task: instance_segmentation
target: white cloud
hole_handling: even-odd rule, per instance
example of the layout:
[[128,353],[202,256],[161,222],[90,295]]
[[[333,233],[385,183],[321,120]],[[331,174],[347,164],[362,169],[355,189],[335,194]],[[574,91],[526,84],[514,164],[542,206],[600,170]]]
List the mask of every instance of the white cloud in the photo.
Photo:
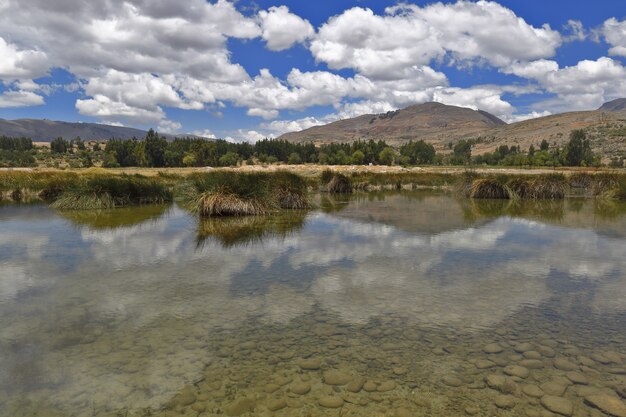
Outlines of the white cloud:
[[265,134],[261,132],[254,130],[250,130],[240,129],[235,131],[232,136],[225,137],[225,140],[230,142],[239,143],[243,142],[254,143],[260,140],[267,138],[273,138],[276,136],[272,134]]
[[114,122],[119,119],[128,120],[139,124],[159,122],[165,118],[165,113],[160,107],[155,106],[151,109],[140,108],[130,106],[120,101],[114,101],[103,95],[95,95],[92,99],[80,99],[76,101],[76,108],[82,114],[97,117],[108,122]]
[[503,117],[503,120],[508,123],[514,123],[537,118],[542,117],[550,116],[552,113],[549,111],[543,111],[541,112],[535,111],[529,113],[512,115]]
[[0,81],[11,81],[21,79],[30,79],[39,77],[45,75],[48,68],[48,64],[46,54],[40,51],[34,50],[24,50],[20,49],[15,45],[6,42],[4,38],[0,35]]
[[178,122],[169,120],[161,120],[158,125],[158,131],[163,133],[170,134],[175,134],[179,133],[180,129],[182,128],[182,124]]
[[202,130],[195,130],[191,132],[191,134],[202,137],[210,139],[215,139],[216,137],[214,133],[210,130],[208,129],[204,129]]
[[494,2],[482,1],[477,2],[459,1],[454,4],[437,3],[424,7],[406,4],[387,8],[384,15],[375,15],[370,9],[352,8],[332,18],[320,28],[318,34],[312,42],[311,51],[317,60],[325,62],[333,69],[352,68],[369,77],[386,79],[401,78],[404,71],[416,65],[427,65],[433,60],[448,56],[454,61],[465,64],[475,61],[483,61],[497,67],[505,66],[517,60],[533,60],[553,56],[561,41],[560,34],[545,24],[541,29],[531,26],[509,9]]
[[261,117],[265,119],[274,119],[279,116],[279,112],[276,110],[269,110],[257,108],[250,108],[247,112],[248,117],[249,116],[254,116]]
[[586,40],[587,34],[583,25],[581,21],[577,20],[568,20],[568,22],[564,25],[564,29],[567,34],[564,36],[564,40],[569,42],[574,41],[581,41]]
[[18,91],[10,90],[4,92],[0,94],[0,108],[21,107],[26,107],[30,106],[43,105],[45,102],[43,97],[30,91]]
[[606,41],[611,46],[609,53],[613,55],[626,57],[626,20],[619,21],[615,18],[612,18],[605,21],[603,25],[599,30],[600,35],[604,37]]
[[271,50],[278,51],[290,48],[295,43],[301,43],[313,36],[315,32],[311,24],[306,20],[294,14],[290,13],[288,7],[284,6],[271,7],[266,11],[261,10],[258,14],[262,31],[262,38],[266,41],[267,47]]

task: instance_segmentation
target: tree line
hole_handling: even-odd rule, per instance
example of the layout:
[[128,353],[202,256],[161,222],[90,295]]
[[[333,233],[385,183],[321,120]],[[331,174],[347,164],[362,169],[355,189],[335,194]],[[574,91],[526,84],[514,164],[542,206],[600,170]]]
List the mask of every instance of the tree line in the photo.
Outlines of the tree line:
[[[477,140],[462,140],[450,144],[447,152],[437,153],[434,147],[422,140],[408,142],[396,148],[392,147],[383,140],[356,141],[351,143],[332,143],[316,146],[311,143],[293,143],[283,140],[264,139],[254,143],[233,143],[222,140],[207,140],[193,137],[168,140],[151,129],[143,139],[109,139],[104,146],[97,142],[88,145],[80,137],[70,140],[58,138],[51,142],[49,154],[68,159],[77,167],[85,167],[94,164],[106,167],[176,167],[235,166],[240,164],[271,163],[297,164],[312,163],[327,165],[361,165],[365,164],[410,166],[415,165],[491,165],[514,166],[587,166],[600,165],[600,158],[592,152],[590,142],[583,130],[572,130],[568,143],[562,147],[551,145],[545,140],[524,150],[517,146],[502,145],[490,152],[474,156],[471,151]],[[3,136],[0,140],[0,166],[26,166],[35,164],[35,158],[40,156],[29,138],[11,138]],[[617,159],[612,165],[623,164],[623,159]]]

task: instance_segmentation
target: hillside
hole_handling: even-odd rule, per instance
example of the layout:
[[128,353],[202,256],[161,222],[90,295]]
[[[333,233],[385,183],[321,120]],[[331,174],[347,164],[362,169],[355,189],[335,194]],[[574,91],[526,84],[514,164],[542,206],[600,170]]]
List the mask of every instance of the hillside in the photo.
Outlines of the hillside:
[[619,99],[604,104],[600,109],[592,111],[569,112],[508,124],[486,112],[435,103],[427,103],[408,107],[404,109],[379,115],[365,115],[283,135],[279,138],[295,142],[304,142],[311,141],[315,143],[348,142],[360,139],[383,139],[392,144],[398,145],[411,140],[423,140],[433,144],[438,151],[448,152],[448,144],[464,139],[476,139],[478,143],[473,148],[473,154],[477,155],[492,151],[500,145],[518,145],[525,150],[532,144],[538,146],[544,138],[551,144],[562,146],[568,141],[570,132],[575,129],[584,129],[591,141],[594,151],[601,154],[605,160],[614,156],[626,155],[626,99]]
[[[81,123],[33,119],[26,119],[8,120],[0,119],[0,135],[15,137],[28,137],[32,139],[36,142],[48,142],[58,137],[62,137],[66,139],[71,139],[79,136],[84,140],[104,140],[114,138],[129,139],[133,137],[142,138],[146,136],[146,131],[138,129],[126,127],[92,123]],[[173,139],[175,136],[166,134],[167,139]]]
[[365,140],[372,139],[383,139],[392,144],[397,144],[405,142],[411,139],[422,139],[432,142],[443,142],[452,137],[461,137],[478,133],[499,126],[506,125],[503,121],[486,112],[432,102],[410,106],[404,109],[377,115],[369,114],[338,121],[322,126],[317,126],[298,132],[287,133],[279,138],[294,142],[303,142],[312,141],[316,143],[343,142],[349,142],[359,139]]

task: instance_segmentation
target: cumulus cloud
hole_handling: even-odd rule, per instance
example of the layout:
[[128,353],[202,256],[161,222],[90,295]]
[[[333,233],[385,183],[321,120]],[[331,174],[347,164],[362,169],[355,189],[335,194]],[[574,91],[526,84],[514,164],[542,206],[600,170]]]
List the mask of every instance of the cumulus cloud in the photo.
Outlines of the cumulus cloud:
[[565,33],[564,40],[569,42],[574,41],[581,41],[586,39],[587,35],[584,26],[581,21],[577,20],[568,20],[568,22],[564,25],[564,29]]
[[202,137],[210,139],[215,139],[216,137],[214,133],[210,130],[208,129],[204,129],[202,130],[195,130],[191,132],[191,134]]
[[611,47],[608,52],[612,55],[626,57],[626,20],[619,21],[615,18],[612,18],[605,21],[601,28],[598,31],[599,33]]
[[278,51],[290,48],[293,44],[303,42],[312,36],[315,32],[311,24],[306,20],[294,14],[290,13],[288,7],[284,6],[271,7],[266,11],[262,10],[258,14],[262,31],[262,37],[266,42],[267,47],[271,50]]
[[8,43],[1,35],[0,38],[0,74],[0,81],[11,81],[21,79],[30,79],[39,77],[46,74],[48,67],[47,57],[45,53],[35,50],[29,50],[19,49],[16,45]]
[[31,91],[21,91],[23,90],[16,91],[10,90],[4,92],[0,94],[0,108],[19,107],[24,107],[40,105],[44,104],[45,102],[43,97]]
[[384,15],[376,15],[369,9],[354,7],[332,18],[320,28],[318,34],[312,42],[311,50],[316,59],[326,63],[333,69],[353,68],[365,75],[375,78],[396,78],[408,68],[418,65],[427,65],[433,60],[449,57],[454,61],[465,63],[476,61],[483,61],[498,67],[507,65],[516,60],[532,60],[551,57],[562,41],[560,35],[547,25],[536,29],[510,10],[494,2],[481,1],[477,2],[460,1],[454,4],[438,3],[423,7],[405,4],[387,8]]

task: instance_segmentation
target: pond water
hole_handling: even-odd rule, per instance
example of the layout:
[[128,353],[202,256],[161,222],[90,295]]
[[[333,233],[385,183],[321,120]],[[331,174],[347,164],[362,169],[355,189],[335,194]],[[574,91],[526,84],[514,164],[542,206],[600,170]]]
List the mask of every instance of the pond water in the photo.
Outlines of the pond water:
[[154,206],[98,212],[56,212],[44,206],[0,206],[0,415],[5,416],[465,416],[626,416],[626,205],[592,200],[541,202],[470,201],[432,192],[397,192],[333,199],[318,196],[315,210],[257,218],[233,218],[201,221],[175,206]]

